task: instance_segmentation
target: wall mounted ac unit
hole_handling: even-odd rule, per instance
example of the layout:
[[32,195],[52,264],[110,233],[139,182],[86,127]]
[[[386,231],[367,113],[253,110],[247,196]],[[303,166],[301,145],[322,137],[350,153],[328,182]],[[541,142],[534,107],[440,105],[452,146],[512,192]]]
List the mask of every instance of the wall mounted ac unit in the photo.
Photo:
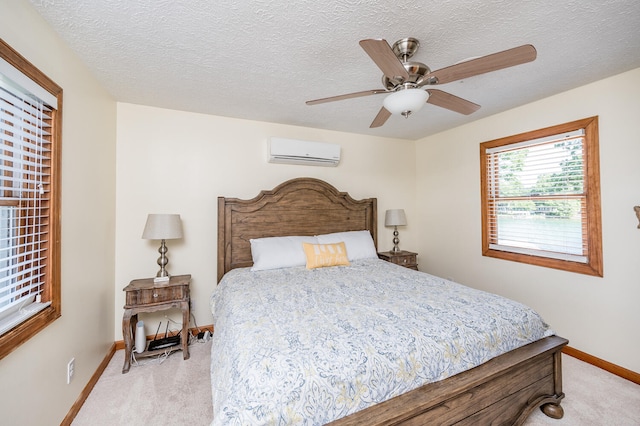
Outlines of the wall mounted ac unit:
[[336,144],[306,141],[290,139],[272,137],[267,140],[268,162],[273,163],[296,164],[319,166],[335,166],[339,165],[341,146]]

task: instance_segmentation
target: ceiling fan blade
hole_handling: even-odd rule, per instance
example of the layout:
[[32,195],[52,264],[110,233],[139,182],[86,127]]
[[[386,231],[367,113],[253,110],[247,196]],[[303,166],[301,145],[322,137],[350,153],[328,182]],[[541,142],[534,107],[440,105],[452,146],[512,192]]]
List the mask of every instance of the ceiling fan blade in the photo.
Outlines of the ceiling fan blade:
[[384,75],[391,79],[399,77],[405,80],[409,79],[409,75],[402,63],[394,53],[392,49],[384,39],[366,39],[359,41],[360,45],[382,71]]
[[370,128],[375,128],[380,127],[385,124],[387,120],[392,114],[386,108],[382,107],[381,108],[377,115],[372,122],[370,126]]
[[426,91],[429,93],[428,103],[456,112],[466,115],[468,115],[474,112],[480,108],[481,106],[464,99],[443,91],[434,89],[430,89]]
[[386,92],[386,90],[380,89],[370,90],[341,95],[330,97],[313,100],[307,101],[306,102],[307,105],[314,105],[323,103],[336,101],[354,98],[367,96]]
[[433,84],[443,84],[494,71],[533,61],[536,59],[537,52],[533,45],[528,44],[475,59],[470,60],[437,70],[427,76],[437,79]]

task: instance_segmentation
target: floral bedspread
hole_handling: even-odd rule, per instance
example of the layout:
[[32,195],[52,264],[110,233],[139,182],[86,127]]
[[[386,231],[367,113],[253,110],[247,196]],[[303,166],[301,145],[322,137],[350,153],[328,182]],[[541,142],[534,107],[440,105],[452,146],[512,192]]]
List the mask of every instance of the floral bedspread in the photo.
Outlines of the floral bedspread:
[[251,272],[247,268],[231,270],[213,292],[210,299],[215,329],[211,357],[211,376],[214,418],[211,425],[322,425],[431,382],[441,380],[483,363],[496,356],[553,333],[536,312],[518,302],[376,259],[353,261],[351,266],[322,268],[311,270],[301,267]]

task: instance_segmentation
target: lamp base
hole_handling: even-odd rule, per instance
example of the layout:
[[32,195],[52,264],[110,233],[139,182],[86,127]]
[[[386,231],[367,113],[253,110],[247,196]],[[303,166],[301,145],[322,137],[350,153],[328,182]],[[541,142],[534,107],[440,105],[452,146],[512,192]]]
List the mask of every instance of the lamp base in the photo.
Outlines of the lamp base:
[[401,251],[399,247],[399,240],[398,236],[399,234],[397,228],[397,226],[394,226],[394,231],[393,233],[394,237],[392,241],[394,245],[392,249],[391,248],[391,252],[397,253]]
[[169,276],[162,276],[158,277],[154,277],[153,281],[155,282],[153,283],[158,283],[167,282],[171,279],[170,278]]

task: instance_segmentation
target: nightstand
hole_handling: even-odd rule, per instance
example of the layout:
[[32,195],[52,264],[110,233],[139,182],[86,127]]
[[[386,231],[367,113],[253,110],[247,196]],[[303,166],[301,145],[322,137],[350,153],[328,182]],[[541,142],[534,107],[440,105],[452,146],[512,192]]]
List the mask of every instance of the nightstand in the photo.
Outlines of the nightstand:
[[414,270],[418,270],[417,259],[417,253],[401,250],[397,252],[388,251],[386,252],[378,252],[378,256],[379,258],[388,262],[400,265]]
[[[124,289],[126,293],[126,302],[124,307],[123,324],[123,334],[125,346],[125,358],[122,373],[129,372],[134,334],[134,330],[138,320],[138,313],[145,312],[153,312],[173,308],[179,308],[182,312],[181,344],[179,348],[183,351],[183,359],[189,359],[188,342],[188,328],[190,316],[190,299],[189,288],[191,275],[171,276],[168,281],[155,283],[153,278],[132,280]],[[146,350],[141,353],[136,353],[136,357],[146,357],[164,353],[167,349]]]

